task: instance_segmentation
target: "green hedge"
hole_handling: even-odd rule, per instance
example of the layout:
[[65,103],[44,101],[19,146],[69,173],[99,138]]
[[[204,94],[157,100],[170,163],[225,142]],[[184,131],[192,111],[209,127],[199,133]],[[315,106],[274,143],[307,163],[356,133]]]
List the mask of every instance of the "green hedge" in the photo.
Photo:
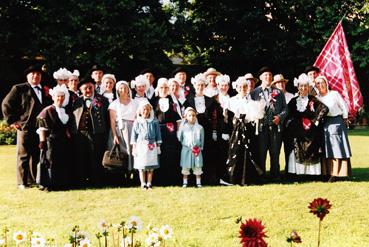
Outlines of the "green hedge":
[[16,137],[17,133],[15,129],[11,128],[4,120],[0,120],[0,145],[11,145],[16,144]]

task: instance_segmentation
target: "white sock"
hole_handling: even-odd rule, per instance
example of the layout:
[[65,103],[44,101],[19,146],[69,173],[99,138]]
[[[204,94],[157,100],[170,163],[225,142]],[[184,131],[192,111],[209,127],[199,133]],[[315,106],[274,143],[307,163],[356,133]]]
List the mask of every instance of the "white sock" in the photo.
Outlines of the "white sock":
[[201,178],[196,178],[196,184],[200,184],[201,186]]
[[184,177],[183,182],[183,184],[187,184],[188,183],[188,179],[187,178],[185,179]]
[[146,185],[146,183],[141,183],[141,187],[145,187]]

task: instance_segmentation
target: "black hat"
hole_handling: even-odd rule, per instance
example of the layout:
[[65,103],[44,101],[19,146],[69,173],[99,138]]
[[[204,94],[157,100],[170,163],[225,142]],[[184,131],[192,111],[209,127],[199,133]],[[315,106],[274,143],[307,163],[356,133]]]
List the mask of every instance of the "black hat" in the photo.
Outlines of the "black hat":
[[143,75],[147,73],[151,73],[151,74],[155,75],[154,71],[150,68],[146,68],[140,72],[140,75]]
[[78,85],[78,89],[79,88],[83,85],[89,83],[91,83],[95,85],[95,83],[94,79],[93,79],[90,77],[86,77],[82,79],[81,79]]
[[24,69],[24,74],[26,77],[29,73],[34,72],[38,72],[42,74],[44,73],[43,68],[42,70],[42,66],[38,65],[33,65],[29,66],[25,71]]
[[99,70],[103,71],[104,74],[105,72],[105,68],[99,65],[95,64],[96,65],[93,65],[89,71],[89,74],[90,76],[93,71],[98,71]]
[[311,71],[317,71],[315,72],[320,73],[320,69],[318,67],[314,66],[307,66],[304,71],[305,75],[306,74]]
[[172,77],[175,77],[176,74],[182,72],[186,73],[187,75],[187,71],[182,67],[178,67],[174,70],[173,70],[171,74],[172,74]]
[[269,66],[264,66],[258,71],[258,75],[259,77],[262,73],[267,72],[273,73],[272,72],[271,68],[267,67]]

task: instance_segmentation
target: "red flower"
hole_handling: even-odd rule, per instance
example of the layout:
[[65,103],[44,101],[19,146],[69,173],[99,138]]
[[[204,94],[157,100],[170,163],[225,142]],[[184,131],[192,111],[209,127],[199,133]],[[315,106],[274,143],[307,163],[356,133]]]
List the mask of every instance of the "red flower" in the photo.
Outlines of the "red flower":
[[330,209],[332,205],[330,204],[329,200],[321,198],[317,198],[310,202],[308,207],[310,210],[310,212],[314,214],[322,221],[326,215],[327,214],[329,213],[329,209]]
[[177,103],[174,102],[172,106],[173,107],[173,111],[176,112],[177,112]]
[[271,97],[274,98],[278,95],[278,91],[277,90],[273,90],[271,94]]
[[170,122],[168,122],[167,124],[166,122],[166,127],[169,132],[174,132],[175,128],[174,130],[174,124]]
[[154,149],[155,148],[155,144],[153,143],[149,143],[148,146],[148,148],[150,151]]
[[293,230],[290,235],[291,236],[287,238],[287,242],[292,243],[292,242],[295,243],[302,243],[301,237],[298,234],[295,230]]
[[49,87],[45,86],[43,88],[45,95],[45,96],[49,96],[50,94],[49,93],[49,89],[50,91]]
[[316,111],[314,109],[314,102],[312,101],[309,102],[310,111],[314,111],[312,112]]
[[241,239],[240,243],[241,242],[243,247],[264,247],[268,246],[264,239],[264,238],[268,237],[266,236],[264,226],[260,220],[256,219],[249,219],[245,221],[247,222],[241,224],[239,233],[240,233],[239,239],[240,237]]
[[199,155],[201,150],[200,151],[200,147],[196,146],[192,148],[192,152],[195,156],[196,157]]
[[184,95],[186,98],[189,93],[188,91],[184,91]]
[[311,120],[307,118],[302,118],[302,122],[304,130],[309,130],[311,126]]
[[185,90],[188,91],[190,91],[190,87],[189,86],[185,86]]

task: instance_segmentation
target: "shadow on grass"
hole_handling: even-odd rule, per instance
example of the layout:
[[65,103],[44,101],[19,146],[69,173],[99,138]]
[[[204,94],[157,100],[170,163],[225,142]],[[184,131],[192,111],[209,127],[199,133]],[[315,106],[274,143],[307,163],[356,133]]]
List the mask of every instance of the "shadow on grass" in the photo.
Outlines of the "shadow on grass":
[[369,182],[369,168],[353,168],[352,171],[353,175],[352,176],[352,181],[357,182]]
[[365,128],[367,129],[350,129],[348,132],[349,135],[352,136],[369,136],[369,128]]

